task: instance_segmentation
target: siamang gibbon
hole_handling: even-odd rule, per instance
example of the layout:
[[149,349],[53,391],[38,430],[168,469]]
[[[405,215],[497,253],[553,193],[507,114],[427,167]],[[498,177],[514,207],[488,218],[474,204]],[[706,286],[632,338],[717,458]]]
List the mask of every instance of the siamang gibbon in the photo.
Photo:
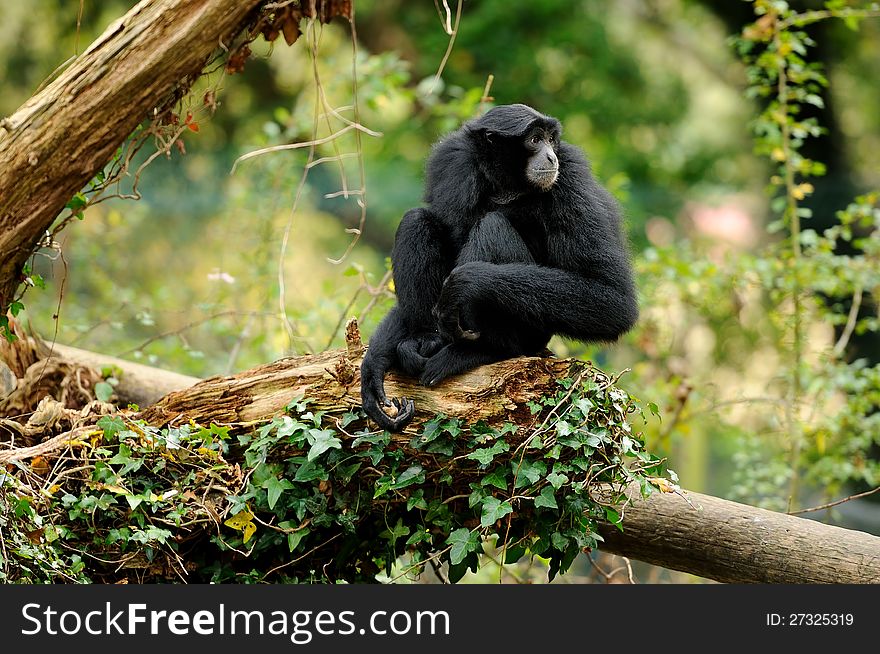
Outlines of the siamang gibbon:
[[426,167],[426,207],[409,210],[400,221],[391,255],[397,303],[374,332],[361,367],[362,406],[381,428],[399,432],[415,415],[411,399],[385,397],[384,374],[392,368],[418,378],[423,385],[434,386],[447,377],[505,358],[542,353],[554,333],[584,341],[614,341],[636,323],[638,310],[630,260],[617,202],[594,178],[580,149],[560,140],[560,122],[522,104],[497,106],[442,139],[434,146]]

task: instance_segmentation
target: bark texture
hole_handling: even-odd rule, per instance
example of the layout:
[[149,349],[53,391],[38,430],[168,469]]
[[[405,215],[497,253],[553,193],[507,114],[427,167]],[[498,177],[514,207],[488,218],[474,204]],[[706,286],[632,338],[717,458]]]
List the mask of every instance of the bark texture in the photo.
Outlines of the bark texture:
[[[184,415],[200,424],[248,423],[268,419],[283,412],[285,406],[298,397],[309,398],[317,409],[335,413],[360,407],[360,383],[359,368],[363,350],[354,351],[350,348],[284,359],[231,376],[209,378],[191,387],[171,393],[140,413],[140,417],[154,425],[164,425]],[[526,403],[554,390],[555,380],[569,375],[574,361],[533,357],[522,357],[489,365],[450,379],[436,388],[421,387],[406,377],[390,374],[386,378],[386,392],[390,398],[401,395],[414,399],[417,410],[412,429],[416,430],[423,421],[440,413],[458,417],[469,423],[483,420],[495,426],[506,421],[526,425],[532,415]]]
[[[689,502],[679,495],[656,493],[647,500],[639,499],[625,510],[622,533],[611,525],[605,525],[601,533],[605,540],[601,550],[723,582],[744,583],[842,583],[849,584],[880,583],[880,537],[746,505],[698,493],[686,493]],[[633,489],[632,498],[638,496],[638,489]]]

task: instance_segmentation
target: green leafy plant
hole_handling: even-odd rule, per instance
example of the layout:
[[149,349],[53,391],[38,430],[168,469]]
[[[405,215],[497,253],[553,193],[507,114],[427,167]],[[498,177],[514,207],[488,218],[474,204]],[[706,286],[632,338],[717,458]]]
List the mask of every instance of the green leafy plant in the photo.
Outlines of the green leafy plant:
[[133,573],[137,579],[204,581],[323,581],[372,582],[417,575],[428,565],[447,564],[450,582],[480,568],[484,542],[491,541],[507,563],[538,555],[549,562],[549,578],[567,571],[578,554],[599,545],[598,522],[625,523],[627,488],[633,485],[645,496],[666,485],[664,462],[647,452],[630,419],[641,414],[640,405],[603,372],[582,363],[550,396],[534,401],[519,425],[462,424],[458,419],[439,416],[425,423],[416,435],[370,431],[361,413],[320,411],[304,398],[291,403],[286,414],[256,427],[183,424],[161,430],[118,415],[102,417],[89,435],[73,445],[80,453],[75,471],[53,470],[42,482],[47,491],[33,503],[42,520],[64,526],[52,542],[39,541],[52,552],[86,552],[84,574],[94,581],[113,581]]
[[[820,66],[809,59],[813,42],[806,28],[815,22],[841,19],[854,30],[864,18],[880,16],[878,3],[828,2],[822,10],[798,11],[785,1],[755,0],[756,20],[732,41],[745,64],[749,85],[747,93],[758,109],[753,126],[756,153],[766,158],[770,218],[764,243],[751,253],[731,246],[711,252],[697,238],[671,248],[649,249],[639,262],[646,301],[675,307],[683,324],[698,324],[711,339],[711,347],[697,364],[681,365],[689,351],[673,336],[674,347],[651,354],[664,377],[649,388],[653,397],[667,396],[658,447],[666,447],[669,436],[691,435],[681,446],[697,450],[696,440],[709,433],[714,443],[724,443],[714,453],[734,461],[732,478],[724,493],[778,510],[795,509],[818,494],[835,500],[847,486],[876,487],[880,484],[880,464],[872,454],[879,444],[880,368],[851,353],[852,337],[876,334],[879,325],[872,307],[880,291],[878,248],[880,213],[877,193],[866,193],[831,216],[820,216],[827,228],[817,228],[808,199],[823,186],[824,164],[805,155],[805,144],[825,131],[811,111],[823,106],[828,79]],[[668,337],[671,328],[648,319],[642,338],[656,343]]]

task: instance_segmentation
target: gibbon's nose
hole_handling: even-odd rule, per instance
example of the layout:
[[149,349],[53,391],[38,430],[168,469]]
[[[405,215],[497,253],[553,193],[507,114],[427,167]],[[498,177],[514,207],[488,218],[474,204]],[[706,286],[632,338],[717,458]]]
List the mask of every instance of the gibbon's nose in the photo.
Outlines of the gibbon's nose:
[[552,151],[547,153],[547,159],[550,164],[554,166],[557,164],[557,158],[555,154]]

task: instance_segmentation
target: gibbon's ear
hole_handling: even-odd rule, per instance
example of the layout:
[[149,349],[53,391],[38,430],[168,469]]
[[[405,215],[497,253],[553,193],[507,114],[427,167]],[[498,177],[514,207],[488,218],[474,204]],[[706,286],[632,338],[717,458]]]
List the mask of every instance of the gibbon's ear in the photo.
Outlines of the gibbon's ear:
[[470,130],[470,134],[474,142],[479,146],[490,146],[494,145],[498,135],[495,131],[485,127],[475,127]]

